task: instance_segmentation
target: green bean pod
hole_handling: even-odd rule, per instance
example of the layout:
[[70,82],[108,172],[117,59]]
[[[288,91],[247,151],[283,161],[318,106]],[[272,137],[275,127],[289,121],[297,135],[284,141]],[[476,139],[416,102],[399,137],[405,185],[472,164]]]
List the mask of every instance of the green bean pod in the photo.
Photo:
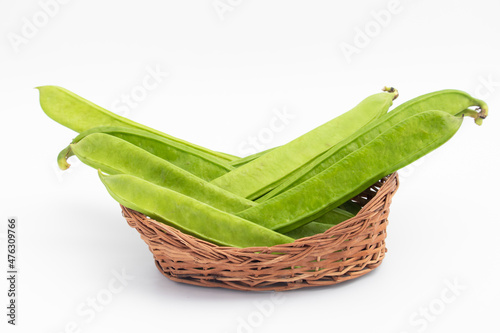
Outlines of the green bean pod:
[[331,226],[336,225],[346,220],[355,216],[355,215],[345,210],[339,208],[335,208],[329,211],[328,211],[324,214],[316,218],[314,222],[326,224],[328,224]]
[[301,238],[313,236],[317,234],[322,233],[326,231],[332,227],[332,225],[327,223],[323,223],[312,221],[302,226],[284,233],[285,235],[295,239],[299,239]]
[[[409,109],[413,110],[415,113],[430,110],[441,110],[454,115],[464,112],[468,112],[467,116],[474,118],[476,124],[480,126],[488,114],[488,106],[484,101],[474,98],[464,91],[451,89],[437,91],[422,95],[406,102],[395,108],[391,113],[398,112]],[[467,109],[472,107],[477,107],[476,112]]]
[[70,145],[70,154],[74,154],[84,163],[96,169],[100,169],[109,174],[129,174],[183,194],[227,212],[238,212],[256,205],[253,201],[244,199],[207,182],[129,142],[114,136],[102,133],[94,133],[85,136],[76,143]]
[[256,153],[245,157],[239,158],[229,162],[229,166],[230,165],[234,167],[239,167],[250,162],[267,153],[271,151],[276,148],[271,148],[264,151],[258,152]]
[[[230,212],[238,212],[256,205],[254,202],[235,195],[185,172],[191,170],[180,170],[169,163],[168,159],[164,163],[153,156],[165,159],[165,155],[160,153],[164,148],[163,144],[164,139],[140,130],[112,127],[102,127],[86,131],[76,137],[68,147],[62,150],[58,157],[58,163],[64,170],[70,167],[67,159],[71,156],[76,156],[86,164],[96,169],[101,169],[110,174],[128,173],[168,188],[172,189],[206,203],[210,204],[219,209]],[[348,215],[349,213],[340,209],[335,209],[336,214],[326,214],[333,219]],[[159,148],[145,139],[152,137],[153,144],[159,141]],[[197,156],[200,152],[194,152]]]
[[249,199],[255,199],[272,189],[290,174],[314,158],[338,143],[346,137],[354,133],[373,120],[386,113],[397,95],[397,90],[386,88],[387,92],[379,93],[368,97],[351,110],[320,126],[290,142],[267,153],[248,163],[243,165],[212,181],[212,183],[231,192]]
[[[394,109],[391,113],[397,112],[407,108],[412,108],[416,112],[420,112],[433,109],[446,111],[450,107],[452,107],[451,112],[469,112],[469,115],[474,116],[476,124],[481,125],[483,120],[487,117],[488,112],[488,108],[485,102],[481,100],[473,98],[468,94],[459,90],[447,89],[449,90],[441,90],[423,95],[409,101]],[[249,162],[276,148],[272,148],[267,150],[260,152],[241,158],[238,158],[228,163],[236,168]],[[482,111],[478,113],[471,113],[465,109],[476,106]]]
[[[143,130],[120,127],[108,127],[93,128],[78,135],[72,142],[73,144],[78,142],[87,136],[94,133],[105,133],[124,140],[133,144],[207,181],[209,181],[222,175],[233,169],[228,163],[201,151],[188,146]],[[67,159],[70,153],[68,149],[61,152],[58,158],[58,165],[63,170],[68,169]]]
[[358,204],[350,200],[349,200],[338,206],[338,208],[343,210],[346,211],[351,214],[356,215],[358,214],[362,207]]
[[218,158],[224,161],[230,161],[238,158],[228,154],[217,152],[211,150],[174,137],[164,133],[115,114],[63,88],[55,86],[42,86],[37,88],[40,93],[40,103],[43,110],[48,116],[57,122],[79,133],[86,131],[95,127],[108,126],[115,126],[139,129],[161,136]]
[[[272,190],[256,200],[258,202],[263,202],[288,190],[325,170],[333,164],[368,142],[382,131],[388,128],[393,124],[409,117],[430,110],[441,110],[452,115],[464,114],[464,110],[467,110],[467,115],[473,117],[477,124],[482,122],[488,109],[486,103],[480,100],[475,99],[465,92],[457,90],[442,90],[435,92],[420,96],[402,104],[344,140],[336,146],[331,148],[323,154],[312,160],[302,168],[291,174],[280,184]],[[478,107],[482,111],[478,112],[467,109],[471,107]]]
[[278,233],[226,212],[222,211],[192,198],[166,188],[148,182],[140,178],[125,174],[106,176],[99,172],[100,179],[112,197],[122,205],[140,212],[158,221],[169,225],[194,236],[219,245],[237,247],[270,246],[294,242],[293,238]]
[[297,239],[312,236],[326,231],[333,226],[338,224],[355,216],[355,215],[349,212],[339,208],[334,209],[320,216],[313,221],[285,233],[288,236]]
[[271,199],[237,214],[239,216],[276,231],[287,232],[305,224],[360,193],[378,180],[404,166],[409,164],[438,147],[451,138],[458,130],[462,124],[463,116],[454,116],[442,111],[427,111],[407,118],[402,121],[395,123],[388,129],[380,132],[377,126],[371,130],[379,133],[370,142],[353,151],[348,155],[322,172],[287,191]]

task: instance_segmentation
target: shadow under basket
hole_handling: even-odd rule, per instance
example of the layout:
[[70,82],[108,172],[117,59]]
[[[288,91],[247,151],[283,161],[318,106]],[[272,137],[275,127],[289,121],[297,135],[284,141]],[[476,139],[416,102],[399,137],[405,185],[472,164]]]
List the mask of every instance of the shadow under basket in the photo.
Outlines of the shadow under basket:
[[398,187],[399,182],[397,173],[392,173],[351,200],[363,207],[357,215],[335,226],[320,234],[295,240],[293,243],[264,247],[239,248],[219,246],[184,233],[174,228],[149,218],[138,212],[121,206],[123,214],[129,225],[137,230],[153,254],[157,267],[163,275],[174,281],[206,287],[219,287],[240,290],[262,291],[267,290],[282,291],[307,287],[331,285],[356,278],[368,273],[380,265],[386,254],[385,242],[390,202]]

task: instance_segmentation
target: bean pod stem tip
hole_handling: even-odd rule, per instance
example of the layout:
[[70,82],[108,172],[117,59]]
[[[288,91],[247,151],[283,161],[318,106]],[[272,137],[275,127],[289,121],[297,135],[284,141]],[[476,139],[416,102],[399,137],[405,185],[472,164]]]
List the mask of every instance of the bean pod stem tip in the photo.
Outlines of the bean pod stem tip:
[[68,162],[67,159],[75,154],[73,152],[70,144],[69,146],[63,149],[58,155],[57,159],[57,163],[60,169],[62,170],[66,170],[71,166]]
[[480,107],[475,110],[467,109],[461,112],[462,117],[468,116],[469,117],[473,118],[476,124],[480,126],[481,124],[482,126],[483,121],[487,116],[487,106],[483,107]]
[[393,99],[394,101],[397,97],[398,99],[399,94],[398,90],[393,87],[384,86],[382,90],[383,91],[387,92],[392,93],[394,94]]

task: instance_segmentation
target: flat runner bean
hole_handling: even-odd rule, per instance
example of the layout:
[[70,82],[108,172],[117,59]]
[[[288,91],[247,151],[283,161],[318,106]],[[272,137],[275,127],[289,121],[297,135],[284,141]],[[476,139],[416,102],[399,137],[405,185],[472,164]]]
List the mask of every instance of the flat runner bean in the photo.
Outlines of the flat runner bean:
[[100,179],[112,197],[122,205],[140,212],[160,222],[167,224],[196,237],[224,246],[240,247],[269,246],[294,242],[293,238],[278,233],[226,212],[217,209],[192,198],[133,176],[124,174],[107,176],[99,172]]
[[309,161],[327,150],[375,119],[386,113],[397,95],[397,91],[392,88],[385,88],[388,92],[379,93],[368,97],[351,110],[322,125],[290,142],[267,153],[212,181],[216,185],[236,194],[252,200],[264,194],[276,186],[291,173],[303,166]]
[[[121,127],[108,127],[93,128],[78,135],[72,142],[73,144],[78,142],[87,136],[94,133],[103,133],[111,135],[124,140],[133,144],[207,181],[209,181],[222,175],[233,169],[227,162],[181,143],[153,134],[143,130]],[[69,147],[62,151],[58,157],[58,165],[63,170],[68,168],[67,160],[69,151]]]
[[178,192],[227,212],[238,212],[256,205],[253,201],[244,199],[207,182],[176,166],[122,139],[103,133],[94,133],[86,136],[76,143],[70,145],[70,153],[75,155],[84,163],[96,169],[100,169],[109,174],[129,174]]
[[[330,166],[344,157],[354,150],[358,149],[387,128],[393,124],[414,115],[430,110],[440,110],[453,115],[463,114],[466,109],[469,116],[474,118],[477,124],[482,123],[482,117],[486,117],[488,108],[486,104],[481,100],[475,99],[465,92],[457,90],[442,90],[428,94],[423,95],[404,103],[375,121],[366,126],[323,154],[312,160],[306,165],[288,176],[282,183],[266,194],[255,201],[259,202],[263,202],[292,188],[325,170]],[[470,107],[479,107],[481,112],[469,110]],[[379,128],[375,132],[373,128]]]
[[63,88],[56,86],[42,86],[37,88],[40,93],[40,103],[43,110],[48,116],[60,124],[80,133],[95,127],[106,126],[116,126],[140,129],[147,131],[188,146],[219,158],[226,161],[231,161],[237,158],[231,155],[211,150],[188,142],[174,137],[160,131],[151,128],[115,114]]
[[[237,215],[273,230],[281,232],[287,232],[303,225],[358,194],[378,180],[430,152],[451,138],[458,130],[462,124],[463,116],[454,116],[442,111],[428,111],[410,117],[396,124],[382,132],[368,143],[351,153],[322,172],[291,189],[269,200],[238,214]],[[377,131],[376,126],[373,130]]]

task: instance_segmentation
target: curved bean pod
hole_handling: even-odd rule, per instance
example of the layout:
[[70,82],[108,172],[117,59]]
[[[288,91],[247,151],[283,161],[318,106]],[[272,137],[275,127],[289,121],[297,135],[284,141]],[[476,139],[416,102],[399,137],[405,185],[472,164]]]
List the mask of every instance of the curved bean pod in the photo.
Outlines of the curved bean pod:
[[162,132],[130,120],[113,113],[63,88],[55,86],[42,86],[37,88],[40,93],[40,103],[43,110],[48,116],[60,124],[80,133],[95,127],[106,126],[116,126],[140,129],[144,130],[188,146],[226,161],[234,160],[236,157],[225,153],[217,152],[211,150],[174,137]]
[[476,112],[469,112],[467,116],[474,118],[476,124],[481,125],[483,120],[488,116],[488,106],[484,101],[474,98],[464,91],[451,89],[446,89],[422,95],[406,102],[395,108],[391,113],[396,112],[400,112],[411,108],[415,113],[430,110],[440,110],[456,115],[471,107],[477,107]]
[[239,167],[250,162],[267,153],[276,148],[271,148],[264,151],[259,152],[245,157],[239,158],[229,162],[230,165],[234,167]]
[[[368,143],[351,153],[322,172],[291,189],[269,200],[238,214],[237,215],[273,230],[281,232],[287,232],[303,225],[358,194],[376,181],[423,156],[441,145],[452,137],[457,131],[462,123],[463,117],[454,116],[442,111],[428,111],[410,117],[395,124],[385,131],[381,132]],[[376,126],[372,131],[379,131]]]
[[285,235],[295,239],[298,239],[315,235],[326,231],[332,227],[332,225],[331,224],[323,223],[312,221],[302,226],[284,233]]
[[[408,108],[413,108],[416,112],[436,109],[445,111],[449,106],[453,107],[452,113],[454,111],[467,113],[475,119],[476,124],[481,125],[483,120],[488,116],[488,106],[484,101],[477,99],[462,91],[458,90],[449,89],[447,90],[441,90],[423,95],[409,101],[399,106],[392,111],[389,112],[393,113]],[[232,166],[238,167],[249,162],[276,148],[273,148],[229,162]],[[465,109],[476,106],[480,109],[480,113],[472,112]]]
[[338,224],[346,220],[355,216],[355,215],[345,210],[339,208],[335,208],[331,210],[320,216],[316,218],[314,222],[326,224],[328,224],[331,226]]
[[224,246],[242,247],[269,246],[294,242],[293,238],[278,233],[226,212],[217,209],[192,198],[133,176],[125,174],[106,176],[99,172],[100,179],[112,197],[124,206],[138,211],[158,221],[172,226],[184,232],[205,240]]
[[347,201],[337,207],[349,213],[350,213],[354,215],[357,215],[361,209],[362,207],[358,204],[357,204],[350,200]]
[[255,203],[235,195],[203,180],[180,168],[126,141],[108,134],[100,133],[93,133],[84,137],[76,143],[70,145],[69,151],[75,155],[84,163],[96,169],[100,169],[109,174],[129,174],[170,189],[191,197],[226,212],[238,212],[256,205]]
[[[308,163],[308,164],[287,177],[284,181],[271,191],[256,200],[258,202],[263,202],[292,188],[323,171],[350,153],[368,142],[382,131],[388,128],[393,124],[411,116],[430,110],[441,110],[452,115],[466,114],[475,119],[476,124],[482,121],[482,113],[487,113],[487,106],[485,102],[474,98],[462,91],[456,90],[443,90],[435,92],[420,96],[402,104],[365,127],[345,140]],[[467,109],[470,107],[479,107],[482,112],[478,112]],[[375,132],[373,128],[379,128]]]
[[[191,197],[221,210],[234,213],[239,212],[256,205],[256,203],[233,194],[207,182],[166,161],[160,159],[141,148],[129,142],[109,134],[115,132],[94,132],[76,139],[59,154],[65,158],[63,163],[69,166],[65,159],[69,156],[76,156],[84,163],[96,169],[100,169],[109,174],[130,174]],[[352,217],[353,215],[341,209],[337,208],[318,218],[318,222],[331,223]]]
[[354,133],[373,120],[386,113],[397,95],[397,90],[385,88],[388,92],[379,93],[368,97],[351,110],[322,125],[290,142],[267,153],[248,163],[243,165],[212,181],[216,185],[229,191],[249,199],[255,199],[267,192],[278,184],[288,175],[304,165],[309,161],[335,145],[346,137]]
[[339,208],[334,209],[315,219],[315,220],[297,228],[289,231],[284,234],[288,236],[297,239],[312,236],[326,231],[333,226],[338,224],[350,218],[355,216],[355,215],[344,210]]
[[[233,169],[228,163],[201,151],[188,146],[143,130],[120,127],[114,127],[105,126],[90,129],[78,135],[72,142],[73,144],[78,142],[87,136],[94,133],[105,133],[124,140],[133,144],[207,181],[209,181],[222,175]],[[63,170],[68,168],[67,158],[70,157],[69,147],[59,153],[58,160],[58,165]]]

